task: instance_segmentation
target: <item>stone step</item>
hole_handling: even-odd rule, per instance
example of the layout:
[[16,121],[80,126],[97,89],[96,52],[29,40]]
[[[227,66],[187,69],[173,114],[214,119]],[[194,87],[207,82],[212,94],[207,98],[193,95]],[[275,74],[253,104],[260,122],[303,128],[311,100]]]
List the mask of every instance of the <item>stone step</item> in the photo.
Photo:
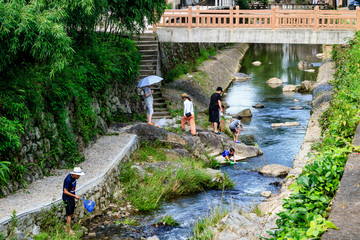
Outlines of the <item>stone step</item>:
[[156,54],[145,54],[145,53],[141,55],[143,61],[144,60],[150,60],[157,61],[157,59],[158,55]]
[[156,67],[157,63],[157,60],[153,59],[155,60],[141,60],[140,65],[142,66],[151,65],[155,65]]
[[143,70],[156,70],[156,67],[158,66],[154,65],[140,65],[140,69]]
[[164,104],[166,103],[165,99],[161,98],[154,98],[154,106],[155,104],[156,103],[158,103],[161,104],[159,103]]
[[155,50],[142,50],[139,52],[143,55],[149,55],[156,56],[156,60],[158,55],[158,50],[157,49]]
[[140,75],[150,76],[151,75],[156,75],[156,70],[146,70],[140,69],[139,71]]
[[148,50],[158,51],[158,45],[156,44],[146,44],[148,45],[143,44],[145,45],[138,45],[137,47],[140,52],[142,52]]
[[137,45],[145,45],[154,44],[158,45],[158,41],[154,40],[156,41],[139,41],[138,40]]
[[154,122],[156,124],[159,120],[163,118],[168,119],[172,119],[172,116],[165,116],[161,117],[157,116],[153,116],[152,118],[152,122]]
[[171,116],[169,112],[167,111],[158,111],[157,113],[155,110],[153,115],[154,117],[157,116],[161,117],[166,116]]
[[166,108],[167,107],[165,102],[155,102],[155,98],[154,100],[154,106],[162,108]]

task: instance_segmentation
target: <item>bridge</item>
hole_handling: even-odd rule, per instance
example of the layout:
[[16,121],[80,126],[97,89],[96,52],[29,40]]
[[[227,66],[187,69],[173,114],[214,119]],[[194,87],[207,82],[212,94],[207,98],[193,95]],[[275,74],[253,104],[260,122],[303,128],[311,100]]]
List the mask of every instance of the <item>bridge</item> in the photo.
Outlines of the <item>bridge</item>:
[[318,5],[312,10],[282,10],[278,7],[268,10],[240,10],[238,6],[234,9],[232,6],[227,10],[216,10],[202,9],[198,6],[195,8],[189,7],[188,9],[180,10],[166,10],[158,24],[153,27],[153,31],[157,33],[160,42],[197,42],[220,43],[280,43],[303,44],[342,44],[346,42],[346,39],[354,37],[355,31],[360,30],[360,8],[358,7],[355,11],[347,10],[319,10]]

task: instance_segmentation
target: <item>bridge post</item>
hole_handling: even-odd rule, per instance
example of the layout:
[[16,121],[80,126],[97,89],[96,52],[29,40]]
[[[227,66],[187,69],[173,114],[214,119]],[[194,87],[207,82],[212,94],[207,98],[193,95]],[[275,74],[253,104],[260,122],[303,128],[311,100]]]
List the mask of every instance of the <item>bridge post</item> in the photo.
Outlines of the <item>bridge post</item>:
[[233,6],[230,6],[230,15],[229,19],[230,23],[229,21],[230,25],[230,30],[233,30],[234,26],[232,25],[234,25],[234,21],[232,20],[234,20],[233,15]]
[[239,23],[239,5],[236,6],[235,15],[235,27],[238,27]]
[[319,6],[317,6],[315,7],[313,13],[314,11],[314,31],[317,31],[319,26]]
[[271,25],[272,30],[275,30],[275,27],[276,23],[275,25],[276,17],[276,12],[277,8],[276,10],[277,7],[271,9],[272,12]]
[[200,6],[198,4],[196,7],[196,23],[195,27],[198,28],[199,27],[200,13],[199,14],[200,10]]
[[188,29],[192,29],[192,7],[190,6],[188,6]]
[[360,8],[358,5],[356,8],[356,31],[359,31],[360,29]]

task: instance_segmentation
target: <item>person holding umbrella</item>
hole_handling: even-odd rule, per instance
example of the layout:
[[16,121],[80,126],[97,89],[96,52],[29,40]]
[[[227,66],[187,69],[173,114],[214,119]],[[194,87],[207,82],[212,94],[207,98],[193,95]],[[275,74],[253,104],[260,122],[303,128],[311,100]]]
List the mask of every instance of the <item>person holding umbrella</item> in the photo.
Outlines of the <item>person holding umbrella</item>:
[[154,84],[158,83],[164,79],[158,76],[152,75],[142,79],[138,84],[137,87],[145,87],[145,102],[147,109],[147,124],[151,125],[155,125],[151,121],[152,116],[154,112],[153,107],[153,90],[151,90],[150,86]]
[[181,95],[183,102],[184,100],[184,114],[181,120],[181,122],[182,130],[185,131],[185,124],[188,120],[189,121],[191,133],[194,137],[196,134],[196,128],[195,121],[194,108],[190,98],[186,93],[184,93]]
[[151,119],[154,112],[153,107],[153,94],[152,96],[153,90],[151,90],[150,85],[148,86],[146,86],[144,92],[145,90],[145,102],[147,109],[147,124],[152,125],[154,125],[155,124],[151,122]]

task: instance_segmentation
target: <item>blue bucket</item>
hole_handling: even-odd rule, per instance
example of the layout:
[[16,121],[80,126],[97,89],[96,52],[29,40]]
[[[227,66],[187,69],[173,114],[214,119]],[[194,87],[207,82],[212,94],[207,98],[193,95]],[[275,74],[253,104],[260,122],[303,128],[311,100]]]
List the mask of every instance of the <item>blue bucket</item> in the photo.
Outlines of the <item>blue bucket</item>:
[[84,199],[82,199],[83,201],[84,206],[86,210],[90,213],[93,212],[95,205],[95,201]]

